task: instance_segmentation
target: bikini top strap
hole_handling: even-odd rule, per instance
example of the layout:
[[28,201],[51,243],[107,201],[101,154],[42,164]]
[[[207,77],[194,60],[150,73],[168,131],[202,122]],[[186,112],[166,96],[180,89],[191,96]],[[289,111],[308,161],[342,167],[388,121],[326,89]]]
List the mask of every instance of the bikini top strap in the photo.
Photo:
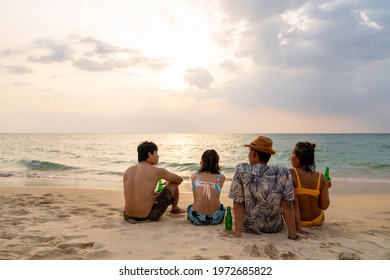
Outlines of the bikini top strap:
[[301,188],[301,185],[299,176],[297,171],[295,167],[293,167],[293,169],[295,172],[297,178],[298,184],[298,188]]
[[197,184],[199,180],[198,171],[196,171],[195,176],[196,176],[195,179],[194,183],[192,185],[192,190],[194,190],[195,189]]
[[221,173],[219,173],[217,177],[216,183],[218,184],[219,180],[221,177]]
[[319,172],[318,177],[317,190],[319,190],[321,181],[321,174],[319,171],[318,174]]

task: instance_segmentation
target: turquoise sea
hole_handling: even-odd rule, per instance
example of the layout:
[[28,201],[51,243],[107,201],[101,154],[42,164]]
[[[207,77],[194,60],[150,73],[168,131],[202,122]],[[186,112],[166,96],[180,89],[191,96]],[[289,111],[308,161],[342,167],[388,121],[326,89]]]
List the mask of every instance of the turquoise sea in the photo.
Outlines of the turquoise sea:
[[[0,134],[0,177],[15,178],[59,179],[66,180],[110,182],[117,183],[117,187],[121,189],[122,175],[127,166],[137,163],[137,145],[144,140],[153,141],[158,145],[160,157],[159,166],[183,176],[185,180],[189,180],[191,173],[197,170],[201,155],[204,150],[214,148],[219,154],[222,171],[228,179],[232,178],[235,166],[238,162],[247,161],[247,149],[243,145],[252,141],[258,134]],[[271,159],[268,164],[290,166],[290,153],[296,142],[301,141],[309,141],[317,144],[316,158],[317,170],[324,172],[326,166],[330,166],[330,174],[333,182],[350,182],[379,183],[390,184],[390,134],[265,134],[273,139],[274,148],[277,152]]]

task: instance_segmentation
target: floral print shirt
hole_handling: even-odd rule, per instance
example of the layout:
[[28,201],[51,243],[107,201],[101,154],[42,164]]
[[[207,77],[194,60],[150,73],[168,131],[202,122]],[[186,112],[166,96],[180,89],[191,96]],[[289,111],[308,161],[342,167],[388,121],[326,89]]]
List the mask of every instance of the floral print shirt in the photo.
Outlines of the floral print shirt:
[[289,171],[286,167],[272,166],[266,166],[259,164],[252,165],[248,163],[239,163],[236,167],[229,194],[229,198],[233,199],[236,203],[244,203],[244,219],[243,230],[247,232],[258,233],[264,232],[268,233],[281,231],[283,228],[282,207],[281,205],[282,201],[293,201],[294,197],[294,190],[291,176]]

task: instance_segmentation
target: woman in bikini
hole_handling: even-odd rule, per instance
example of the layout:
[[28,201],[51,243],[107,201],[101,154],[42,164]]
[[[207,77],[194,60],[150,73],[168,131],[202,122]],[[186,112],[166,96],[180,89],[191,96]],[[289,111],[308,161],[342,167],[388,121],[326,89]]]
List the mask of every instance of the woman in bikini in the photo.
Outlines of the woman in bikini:
[[329,206],[330,202],[328,189],[331,187],[331,181],[326,181],[323,174],[315,171],[316,165],[314,161],[314,156],[316,144],[308,142],[298,142],[292,151],[290,158],[292,166],[290,172],[292,176],[295,193],[294,205],[295,211],[297,232],[303,232],[300,226],[315,226],[322,225],[325,219],[324,212]]
[[220,203],[220,193],[226,177],[220,172],[219,161],[219,156],[217,152],[213,150],[206,150],[201,157],[200,168],[197,172],[191,175],[192,187],[194,202],[187,207],[187,219],[192,223],[196,225],[204,225],[219,224],[223,221],[225,213],[224,205]]

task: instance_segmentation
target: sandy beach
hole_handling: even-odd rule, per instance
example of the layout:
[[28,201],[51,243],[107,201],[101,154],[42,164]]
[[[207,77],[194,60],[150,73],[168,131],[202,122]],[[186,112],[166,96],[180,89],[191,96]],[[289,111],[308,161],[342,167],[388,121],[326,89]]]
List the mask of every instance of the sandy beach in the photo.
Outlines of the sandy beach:
[[[12,179],[3,179],[0,183],[0,260],[77,260],[81,259],[96,260],[250,260],[258,259],[279,260],[336,260],[341,259],[358,260],[390,260],[390,195],[389,186],[376,184],[375,188],[367,184],[338,183],[331,192],[331,206],[326,212],[326,221],[323,227],[306,228],[312,234],[307,238],[296,241],[287,239],[287,229],[279,233],[256,235],[244,233],[242,238],[236,239],[223,236],[224,225],[208,226],[195,226],[188,222],[185,214],[173,215],[166,212],[159,222],[131,224],[124,221],[122,216],[124,200],[122,190],[88,189],[80,189],[72,188],[72,183],[64,181],[21,180],[15,187]],[[183,209],[192,202],[192,193],[186,190],[189,186],[183,185],[179,204]],[[226,193],[231,184],[227,184],[221,198],[225,206],[233,205]]]

